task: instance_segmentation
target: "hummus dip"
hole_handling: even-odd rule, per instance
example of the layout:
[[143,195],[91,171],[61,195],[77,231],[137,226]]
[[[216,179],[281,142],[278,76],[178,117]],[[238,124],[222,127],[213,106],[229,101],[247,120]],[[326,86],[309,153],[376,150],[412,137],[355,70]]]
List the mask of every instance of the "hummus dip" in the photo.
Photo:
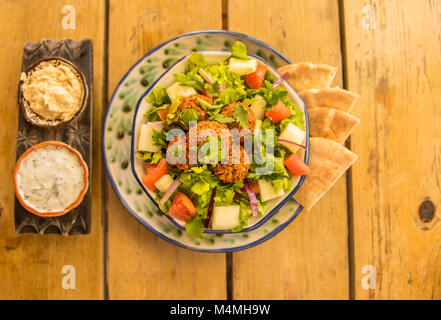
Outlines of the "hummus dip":
[[63,211],[78,200],[85,186],[85,171],[77,155],[76,155],[68,149],[61,146],[50,145],[33,150],[26,158],[22,160],[16,176],[17,190],[25,204],[39,212],[46,213]]
[[21,75],[23,97],[28,103],[31,110],[38,115],[47,120],[67,120],[73,117],[79,110],[82,106],[82,102],[84,94],[83,82],[79,74],[68,64],[60,60],[54,59],[55,60],[44,61],[40,63],[27,74],[23,72]]

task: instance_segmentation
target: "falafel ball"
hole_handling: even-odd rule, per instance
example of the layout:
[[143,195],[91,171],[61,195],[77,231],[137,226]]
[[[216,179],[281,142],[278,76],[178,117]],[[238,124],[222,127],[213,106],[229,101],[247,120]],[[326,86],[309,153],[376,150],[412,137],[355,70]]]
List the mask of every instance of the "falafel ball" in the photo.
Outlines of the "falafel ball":
[[[228,127],[224,124],[211,120],[207,120],[205,121],[201,121],[197,122],[197,133],[198,137],[199,135],[202,130],[209,129],[214,130],[218,136],[218,138],[221,138],[222,130],[228,130]],[[203,140],[197,139],[197,145],[199,146],[205,143],[205,140]],[[188,141],[190,131],[187,135],[187,139]]]
[[243,147],[240,146],[240,163],[232,163],[237,162],[232,160],[239,160],[236,156],[233,156],[233,149],[231,145],[230,146],[229,162],[226,164],[219,163],[213,166],[213,170],[215,174],[219,179],[225,183],[234,183],[245,179],[248,173],[250,166],[249,161],[244,161],[249,159]]
[[[248,128],[252,133],[253,132],[255,128],[256,120],[254,114],[254,113],[250,107],[245,104],[241,102],[231,102],[231,103],[224,107],[221,112],[223,116],[234,118],[234,112],[237,106],[240,105],[244,107],[247,112],[247,116]],[[235,128],[239,130],[240,131],[245,128],[243,128],[238,122],[234,122],[228,125],[229,129],[231,130]]]
[[[216,121],[206,120],[208,121],[203,121],[197,122],[196,135],[197,133],[198,137],[200,132],[205,129],[210,129],[214,130],[217,134],[220,139],[222,130],[228,130],[227,126]],[[189,169],[195,165],[190,163],[189,158],[189,146],[190,132],[194,131],[189,131],[186,136],[186,163],[180,163],[174,164],[178,169],[184,171]],[[206,140],[203,139],[199,140],[196,136],[197,146],[203,145]],[[177,142],[178,138],[179,137],[175,137],[172,141],[169,142],[168,148],[170,148],[173,144]]]
[[178,107],[178,111],[182,111],[186,109],[191,109],[198,113],[200,116],[199,121],[205,120],[206,118],[206,111],[201,108],[198,98],[207,102],[208,103],[213,104],[213,99],[201,94],[193,94],[193,95],[185,97],[183,97]]
[[[184,171],[190,169],[195,164],[190,164],[189,161],[189,154],[188,141],[188,137],[187,135],[186,144],[186,162],[184,163],[175,163],[177,164],[171,166],[174,166],[180,170]],[[175,137],[171,142],[170,140],[167,150],[168,152],[168,148],[169,148],[178,141],[178,137]]]

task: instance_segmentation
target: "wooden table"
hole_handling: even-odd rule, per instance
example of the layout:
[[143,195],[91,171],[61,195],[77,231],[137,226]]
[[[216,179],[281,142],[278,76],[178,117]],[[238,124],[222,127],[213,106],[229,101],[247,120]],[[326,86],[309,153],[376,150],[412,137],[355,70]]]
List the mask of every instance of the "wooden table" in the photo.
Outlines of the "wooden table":
[[[92,0],[0,0],[0,89],[0,180],[4,184],[0,190],[0,298],[7,299],[346,299],[441,299],[441,229],[440,218],[441,192],[441,3],[436,1],[404,0],[273,0],[270,5],[265,0]],[[347,145],[360,157],[350,172],[332,188],[312,211],[305,212],[280,234],[263,244],[248,250],[231,254],[203,254],[179,248],[158,238],[140,224],[124,209],[109,184],[103,169],[100,145],[102,118],[109,97],[120,79],[134,62],[161,42],[182,33],[202,29],[226,29],[241,32],[265,41],[295,61],[322,62],[340,67],[336,84],[361,94],[353,113],[362,120]],[[27,41],[38,41],[42,39],[92,38],[94,42],[94,114],[92,195],[93,199],[93,227],[90,235],[73,237],[25,235],[14,234],[12,173],[15,162],[15,144],[17,125],[16,87],[19,77],[23,45]],[[63,29],[64,5],[73,5],[76,13],[76,29]],[[63,268],[72,265],[76,272],[76,289],[63,289]],[[374,272],[375,282],[366,281]],[[435,212],[429,208],[434,203]]]

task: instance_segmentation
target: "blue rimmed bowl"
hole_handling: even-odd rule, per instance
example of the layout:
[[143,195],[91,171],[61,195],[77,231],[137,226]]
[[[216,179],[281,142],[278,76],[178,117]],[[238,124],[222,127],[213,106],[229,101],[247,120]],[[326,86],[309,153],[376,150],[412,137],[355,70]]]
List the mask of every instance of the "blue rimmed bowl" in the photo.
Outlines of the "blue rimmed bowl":
[[246,232],[223,234],[205,233],[203,238],[193,238],[170,221],[167,216],[158,211],[156,206],[144,192],[132,172],[130,159],[131,153],[132,125],[136,106],[139,99],[150,85],[170,66],[187,54],[193,51],[219,50],[230,51],[233,43],[237,40],[244,42],[249,52],[257,55],[268,61],[276,68],[292,63],[287,57],[268,44],[244,34],[223,30],[202,30],[179,35],[160,44],[149,51],[132,65],[127,65],[127,72],[121,75],[121,79],[115,87],[104,116],[102,136],[102,146],[103,160],[110,184],[116,196],[127,210],[116,213],[129,220],[133,218],[151,232],[163,240],[180,247],[195,251],[215,253],[239,251],[254,247],[270,239],[278,234],[297,218],[304,208],[291,198],[272,218],[267,220],[261,227]]
[[[158,77],[142,95],[138,100],[134,112],[131,143],[131,167],[134,176],[144,192],[157,207],[160,211],[159,206],[155,200],[156,194],[144,186],[142,182],[142,178],[145,174],[144,161],[136,157],[136,146],[138,145],[141,126],[144,122],[144,115],[152,106],[146,99],[152,90],[158,86],[166,88],[176,82],[173,76],[176,73],[183,73],[188,65],[188,58],[191,54],[187,54],[176,62]],[[246,232],[251,231],[261,226],[275,215],[293,196],[303,183],[305,176],[299,177],[292,176],[292,186],[291,190],[280,197],[269,201],[266,212],[263,216],[249,217],[249,225],[243,228],[240,232]],[[305,142],[307,149],[303,153],[305,163],[308,163],[309,147],[309,127],[306,107],[303,102],[295,91],[287,81],[283,81],[281,86],[288,91],[288,97],[294,104],[304,115],[304,120],[306,131],[306,138]],[[200,51],[211,65],[212,64],[223,61],[232,55],[230,51]],[[268,71],[273,79],[277,79],[281,76],[271,64],[260,57],[252,54],[248,54],[268,67]],[[185,230],[185,225],[182,221],[177,220],[166,214],[166,217],[176,226],[181,230]],[[204,229],[204,233],[227,234],[233,232],[230,230],[224,230]]]

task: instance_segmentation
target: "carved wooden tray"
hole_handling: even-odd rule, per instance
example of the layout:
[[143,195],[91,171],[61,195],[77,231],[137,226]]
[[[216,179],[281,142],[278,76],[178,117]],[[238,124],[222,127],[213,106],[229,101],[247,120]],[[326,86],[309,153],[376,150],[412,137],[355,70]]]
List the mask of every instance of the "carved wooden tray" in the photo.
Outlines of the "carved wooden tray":
[[[22,72],[38,60],[47,57],[60,57],[70,61],[80,70],[84,73],[89,91],[87,105],[77,119],[60,128],[46,129],[35,126],[26,121],[18,105],[17,110],[19,114],[17,146],[17,159],[31,146],[47,140],[63,141],[79,151],[89,168],[89,180],[91,177],[92,161],[91,157],[92,103],[93,92],[92,88],[93,80],[93,45],[92,40],[75,41],[69,39],[60,41],[44,40],[36,43],[30,42],[25,44],[22,61]],[[60,234],[64,235],[83,234],[89,234],[91,227],[91,186],[88,190],[81,204],[69,213],[60,217],[44,218],[33,215],[23,208],[17,199],[15,199],[15,230],[19,233]]]

